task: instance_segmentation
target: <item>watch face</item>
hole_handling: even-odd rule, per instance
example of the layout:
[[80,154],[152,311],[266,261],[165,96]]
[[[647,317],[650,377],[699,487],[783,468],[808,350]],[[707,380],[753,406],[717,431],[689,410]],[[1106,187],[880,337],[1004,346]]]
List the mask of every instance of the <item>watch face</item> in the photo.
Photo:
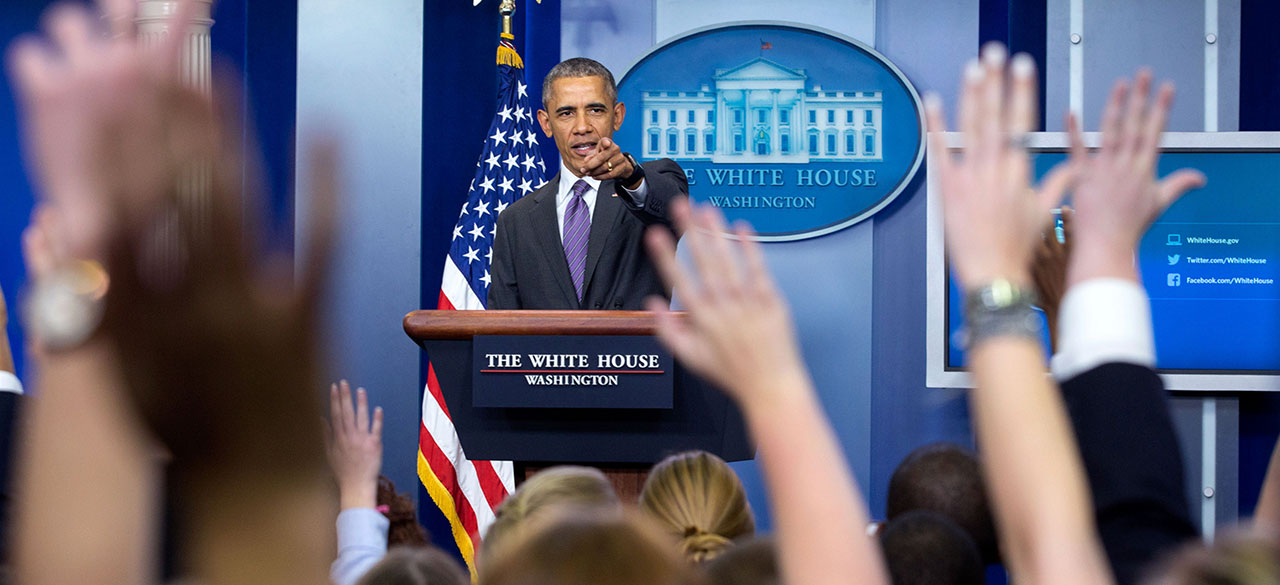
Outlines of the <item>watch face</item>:
[[76,346],[87,340],[97,328],[102,319],[103,301],[107,286],[106,273],[98,265],[87,262],[58,270],[39,279],[27,301],[24,313],[28,325],[42,344],[51,349],[64,349]]

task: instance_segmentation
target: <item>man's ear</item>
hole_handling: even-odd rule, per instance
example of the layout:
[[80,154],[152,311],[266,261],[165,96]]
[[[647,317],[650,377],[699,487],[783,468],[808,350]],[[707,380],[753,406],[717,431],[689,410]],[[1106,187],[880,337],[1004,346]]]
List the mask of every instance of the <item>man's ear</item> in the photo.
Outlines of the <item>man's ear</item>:
[[543,131],[547,137],[552,137],[552,129],[550,123],[550,115],[546,110],[540,109],[537,112],[537,119]]
[[613,130],[618,131],[622,125],[626,112],[626,108],[624,102],[616,102],[614,108],[614,113],[615,117]]

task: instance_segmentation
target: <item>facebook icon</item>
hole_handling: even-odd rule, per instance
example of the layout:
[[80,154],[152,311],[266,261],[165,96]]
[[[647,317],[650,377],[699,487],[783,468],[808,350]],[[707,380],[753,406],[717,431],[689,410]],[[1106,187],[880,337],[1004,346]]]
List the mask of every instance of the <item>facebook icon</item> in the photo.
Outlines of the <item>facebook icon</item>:
[[1181,283],[1180,273],[1168,273],[1167,276],[1167,286],[1172,287],[1179,287]]

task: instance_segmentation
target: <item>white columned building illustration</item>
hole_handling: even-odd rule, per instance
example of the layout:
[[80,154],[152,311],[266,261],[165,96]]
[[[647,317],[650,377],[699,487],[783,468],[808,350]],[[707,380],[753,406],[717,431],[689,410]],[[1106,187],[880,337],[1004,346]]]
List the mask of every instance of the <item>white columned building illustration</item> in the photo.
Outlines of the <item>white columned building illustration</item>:
[[761,57],[732,68],[716,70],[713,77],[714,88],[704,83],[698,91],[642,91],[642,107],[645,126],[644,152],[647,158],[670,157],[682,160],[707,160],[717,163],[803,163],[829,161],[882,161],[882,92],[827,90],[818,85],[807,87],[808,78],[804,69],[792,69]]

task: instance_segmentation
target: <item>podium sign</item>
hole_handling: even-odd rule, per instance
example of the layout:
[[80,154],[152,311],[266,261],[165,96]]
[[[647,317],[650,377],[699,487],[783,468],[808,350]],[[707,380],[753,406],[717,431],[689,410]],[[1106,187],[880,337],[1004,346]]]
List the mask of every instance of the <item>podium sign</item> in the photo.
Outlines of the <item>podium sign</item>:
[[[432,398],[448,406],[448,415],[469,458],[476,460],[507,460],[538,464],[563,463],[614,465],[649,465],[672,453],[694,449],[707,450],[731,462],[753,458],[755,450],[740,413],[731,398],[692,374],[661,349],[654,338],[655,320],[653,313],[625,311],[465,311],[416,311],[405,316],[404,331],[430,354],[432,367],[426,372],[428,390],[440,393]],[[565,378],[527,378],[531,376],[569,376]],[[572,376],[606,376],[604,380]],[[685,319],[685,314],[676,312],[674,318]]]
[[473,391],[471,404],[476,407],[548,408],[672,409],[674,389],[674,360],[651,336],[614,336],[476,335],[474,339],[472,358]]

